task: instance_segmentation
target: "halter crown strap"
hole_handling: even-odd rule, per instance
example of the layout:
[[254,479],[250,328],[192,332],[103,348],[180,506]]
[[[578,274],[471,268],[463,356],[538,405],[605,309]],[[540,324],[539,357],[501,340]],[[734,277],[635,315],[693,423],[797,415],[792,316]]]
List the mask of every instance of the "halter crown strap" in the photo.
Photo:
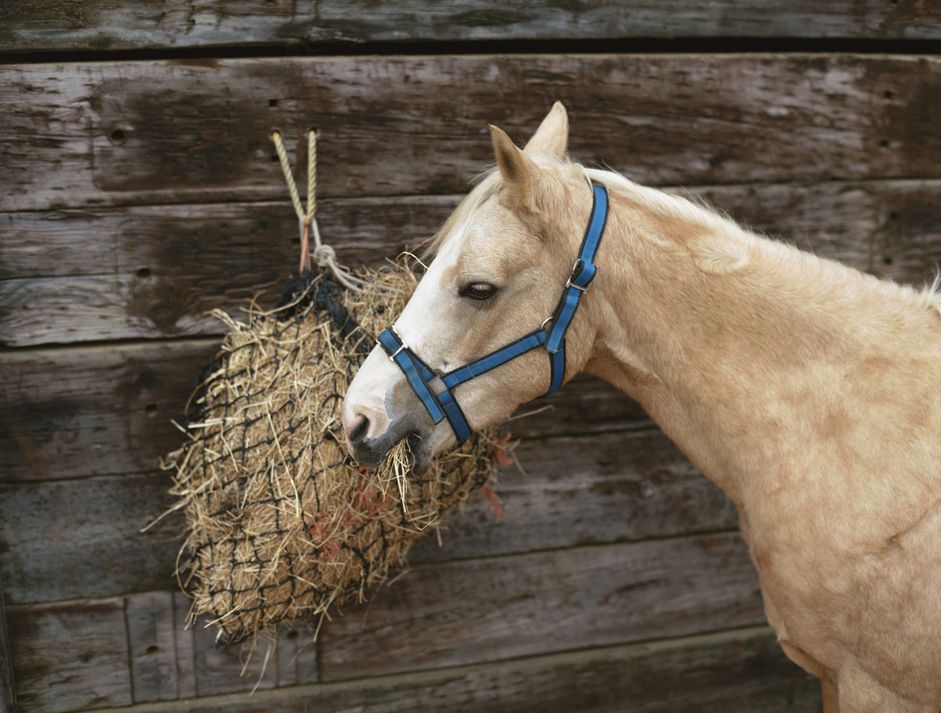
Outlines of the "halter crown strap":
[[540,328],[466,365],[457,368],[440,376],[443,391],[433,392],[429,384],[439,376],[406,345],[393,326],[383,331],[376,340],[389,357],[402,371],[412,388],[436,425],[446,417],[460,445],[471,435],[470,426],[452,391],[456,387],[535,349],[544,347],[550,358],[550,384],[545,396],[554,393],[562,384],[565,374],[565,336],[582,298],[598,271],[594,260],[605,228],[608,210],[608,195],[604,186],[592,182],[593,202],[591,215],[579,251],[578,257],[553,314]]
[[565,353],[565,336],[582,298],[597,273],[597,265],[593,262],[605,229],[608,210],[608,195],[604,185],[592,183],[593,197],[593,206],[576,262],[551,320],[551,327],[547,336],[546,350],[550,356],[551,375],[549,388],[545,395],[552,395],[562,384],[566,370]]

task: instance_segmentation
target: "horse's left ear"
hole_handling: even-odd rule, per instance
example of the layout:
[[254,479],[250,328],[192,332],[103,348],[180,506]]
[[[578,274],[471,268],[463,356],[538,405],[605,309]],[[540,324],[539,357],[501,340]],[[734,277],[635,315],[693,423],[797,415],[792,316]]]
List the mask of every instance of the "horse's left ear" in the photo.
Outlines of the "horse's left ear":
[[559,159],[564,158],[567,148],[569,128],[567,112],[564,106],[560,101],[556,101],[551,110],[543,120],[536,132],[526,145],[524,149],[525,153],[529,155],[547,154]]

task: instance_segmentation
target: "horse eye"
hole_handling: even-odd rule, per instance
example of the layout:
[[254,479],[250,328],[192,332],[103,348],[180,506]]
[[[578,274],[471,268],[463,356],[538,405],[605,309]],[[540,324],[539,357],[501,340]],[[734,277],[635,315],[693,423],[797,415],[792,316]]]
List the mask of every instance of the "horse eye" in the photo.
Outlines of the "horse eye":
[[496,293],[498,288],[490,283],[482,282],[472,282],[462,287],[459,291],[460,296],[479,301],[487,300],[493,297]]

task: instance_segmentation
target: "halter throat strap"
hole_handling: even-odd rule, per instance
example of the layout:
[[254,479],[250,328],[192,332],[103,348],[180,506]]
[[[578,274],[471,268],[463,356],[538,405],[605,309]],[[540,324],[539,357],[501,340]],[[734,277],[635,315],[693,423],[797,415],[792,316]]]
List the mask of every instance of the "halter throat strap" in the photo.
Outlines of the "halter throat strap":
[[[443,374],[436,373],[406,344],[392,325],[379,335],[377,342],[403,373],[407,381],[435,424],[447,418],[459,445],[471,435],[471,428],[453,392],[454,388],[538,348],[544,348],[550,359],[550,384],[544,396],[551,395],[561,386],[565,378],[565,336],[581,301],[598,272],[594,260],[605,229],[608,211],[608,193],[603,185],[592,182],[593,206],[577,258],[553,314],[536,330],[474,361]],[[439,378],[443,389],[432,390],[432,382]]]

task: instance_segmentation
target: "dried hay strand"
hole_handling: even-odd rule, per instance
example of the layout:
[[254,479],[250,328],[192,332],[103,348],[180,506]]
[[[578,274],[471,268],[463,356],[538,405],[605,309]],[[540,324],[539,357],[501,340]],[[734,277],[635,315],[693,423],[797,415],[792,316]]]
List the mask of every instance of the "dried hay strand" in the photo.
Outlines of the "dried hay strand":
[[373,337],[404,305],[417,283],[411,271],[399,264],[361,275],[372,287],[365,293],[354,294],[321,275],[296,282],[278,309],[263,312],[252,302],[246,323],[215,313],[231,330],[188,406],[185,446],[165,458],[164,468],[173,471],[177,508],[184,511],[188,534],[180,554],[178,573],[183,588],[193,599],[191,620],[207,614],[221,644],[232,644],[273,634],[278,622],[319,618],[344,603],[363,600],[387,577],[390,568],[402,566],[415,541],[440,522],[441,516],[494,476],[497,462],[505,462],[504,441],[492,432],[480,433],[459,450],[436,458],[428,471],[419,475],[411,471],[407,440],[400,443],[375,472],[358,467],[344,448],[340,417],[342,401],[351,379],[374,343]]

